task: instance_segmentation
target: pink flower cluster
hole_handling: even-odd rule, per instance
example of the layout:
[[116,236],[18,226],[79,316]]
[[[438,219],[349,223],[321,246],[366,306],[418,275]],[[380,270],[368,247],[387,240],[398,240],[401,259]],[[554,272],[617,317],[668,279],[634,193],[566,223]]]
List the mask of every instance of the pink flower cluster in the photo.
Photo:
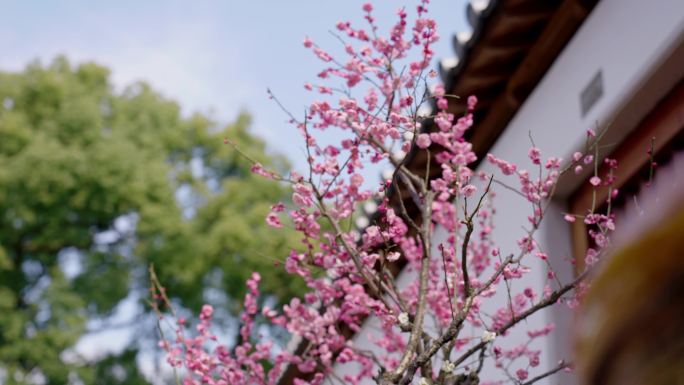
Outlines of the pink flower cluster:
[[[354,364],[354,371],[340,379],[353,385],[371,377],[382,383],[410,383],[418,374],[431,383],[457,370],[475,354],[488,354],[500,369],[518,368],[507,376],[524,382],[540,364],[541,352],[530,347],[533,340],[547,336],[554,327],[526,331],[527,343],[510,347],[503,343],[513,329],[525,329],[525,317],[557,302],[575,303],[577,282],[561,284],[534,236],[561,174],[566,171],[560,158],[542,156],[541,150],[533,146],[528,153],[533,172],[489,154],[486,159],[504,175],[517,179],[516,190],[530,205],[528,232],[518,241],[519,249],[502,253],[493,236],[495,214],[493,181],[504,184],[497,176],[474,172],[469,166],[478,158],[466,138],[476,115],[477,97],[469,96],[463,106],[439,84],[428,93],[426,85],[433,72],[427,70],[433,56],[431,46],[438,38],[435,22],[426,17],[429,0],[421,0],[412,22],[403,8],[385,38],[380,32],[370,3],[363,6],[366,28],[344,21],[336,25],[344,45],[345,59],[334,57],[308,38],[303,42],[325,66],[318,76],[320,84],[306,84],[305,89],[318,92],[320,99],[311,103],[302,119],[289,115],[303,137],[309,167],[308,176],[295,172],[283,177],[255,163],[253,170],[256,174],[292,184],[292,203],[275,203],[265,221],[277,229],[287,220],[301,236],[301,248],[291,251],[284,261],[284,270],[304,281],[310,291],[302,298],[291,299],[280,311],[260,306],[259,275],[255,273],[248,282],[238,344],[232,348],[219,344],[211,331],[212,307],[203,308],[195,337],[187,337],[186,322],[177,322],[174,341],[162,343],[172,366],[186,368],[185,384],[275,384],[288,365],[297,369],[296,385],[322,384],[338,365]],[[587,251],[587,266],[595,262],[608,242],[607,234],[614,229],[613,217],[593,211],[564,216],[569,222],[582,217],[596,246]],[[255,332],[255,320],[262,319],[298,338],[302,347],[297,354],[274,346]],[[530,288],[525,279],[533,272],[524,261],[534,257],[548,266],[546,286]],[[368,185],[362,175],[366,166],[378,163],[392,167],[394,173],[376,186]],[[351,334],[364,332],[363,324],[372,318],[380,326],[365,338],[375,344],[380,354],[356,344]],[[426,154],[429,160],[423,175],[407,168],[405,154]],[[325,144],[314,134],[315,130],[339,130],[344,139],[334,144]],[[374,205],[368,226],[356,229],[352,226],[367,201]],[[594,187],[612,185],[615,162],[607,160],[611,173],[602,180],[596,175],[589,181]],[[567,169],[596,161],[578,152]],[[411,279],[406,285],[398,285],[393,272],[398,266]],[[495,300],[499,292],[509,299],[502,304]],[[432,106],[428,115],[419,113],[424,106]],[[434,235],[438,230],[445,234],[438,243]],[[433,371],[431,363],[442,363]]]

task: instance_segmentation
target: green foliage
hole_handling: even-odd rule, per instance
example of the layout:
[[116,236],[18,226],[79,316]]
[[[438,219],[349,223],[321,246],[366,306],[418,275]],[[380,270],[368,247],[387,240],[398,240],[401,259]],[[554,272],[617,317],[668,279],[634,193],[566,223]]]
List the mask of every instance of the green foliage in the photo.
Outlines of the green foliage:
[[[249,163],[221,141],[227,136],[260,163],[282,170],[288,165],[280,158],[267,155],[262,141],[249,134],[250,118],[244,113],[230,126],[219,128],[205,116],[182,117],[178,105],[162,97],[142,82],[117,93],[109,82],[109,70],[92,63],[73,66],[61,57],[47,67],[32,63],[21,73],[0,73],[0,263],[0,368],[7,370],[7,384],[30,383],[31,376],[42,375],[49,384],[67,383],[76,376],[88,384],[142,383],[135,365],[137,347],[134,342],[123,353],[93,362],[63,359],[65,355],[88,329],[87,320],[107,317],[132,289],[141,292],[147,286],[145,268],[151,262],[172,296],[183,306],[196,310],[207,300],[207,288],[226,295],[227,302],[242,295],[246,278],[253,269],[262,272],[266,290],[283,300],[299,292],[303,286],[272,266],[277,259],[282,259],[295,244],[294,232],[270,230],[263,221],[271,203],[286,198],[282,186],[251,174]],[[144,330],[140,334],[152,335],[153,330]]]

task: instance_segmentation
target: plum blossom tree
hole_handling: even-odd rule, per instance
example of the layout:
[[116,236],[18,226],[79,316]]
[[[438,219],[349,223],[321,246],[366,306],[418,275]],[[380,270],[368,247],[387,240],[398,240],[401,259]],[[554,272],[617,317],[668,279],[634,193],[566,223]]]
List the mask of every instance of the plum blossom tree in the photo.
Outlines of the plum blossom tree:
[[[260,304],[259,273],[255,272],[247,283],[240,342],[232,347],[222,344],[211,330],[212,308],[205,305],[195,332],[191,332],[184,319],[162,317],[176,333],[161,343],[171,366],[182,369],[185,384],[276,384],[288,367],[296,368],[295,384],[347,383],[356,384],[370,380],[380,384],[487,384],[482,371],[486,359],[505,374],[503,382],[530,384],[572,366],[563,361],[549,371],[539,371],[541,351],[530,348],[530,341],[547,337],[554,325],[527,331],[526,318],[550,306],[575,306],[586,286],[585,278],[603,253],[614,225],[610,210],[610,194],[607,213],[598,213],[599,202],[589,213],[566,213],[566,221],[582,220],[591,226],[592,247],[586,252],[585,268],[567,282],[560,281],[535,238],[561,175],[598,162],[596,133],[587,131],[587,153],[577,153],[567,163],[556,157],[544,158],[534,143],[528,153],[531,171],[489,154],[486,160],[498,168],[496,175],[475,172],[469,166],[478,159],[464,134],[473,126],[474,95],[467,98],[462,115],[456,117],[448,106],[459,98],[445,93],[444,86],[427,86],[437,74],[429,69],[433,56],[432,45],[438,38],[435,22],[427,16],[428,0],[420,0],[412,22],[405,8],[398,11],[398,19],[386,36],[381,35],[370,4],[363,5],[365,27],[339,22],[333,35],[344,45],[344,59],[333,55],[308,38],[303,42],[326,66],[318,75],[319,84],[305,84],[306,88],[319,95],[300,118],[283,108],[304,139],[309,168],[305,176],[295,172],[283,176],[254,162],[252,172],[292,185],[292,206],[275,202],[266,220],[274,229],[289,225],[301,234],[301,247],[285,257],[284,268],[289,273],[303,278],[310,291],[302,298],[295,298],[278,310]],[[497,185],[514,190],[530,203],[530,215],[520,221],[527,229],[516,250],[503,250],[491,234],[495,221],[494,189]],[[256,322],[266,322],[286,330],[306,348],[295,351],[280,348],[260,334]],[[356,345],[350,335],[363,332],[362,323],[370,317],[379,321],[381,338],[375,338],[376,350]],[[348,225],[358,212],[356,207],[373,198],[378,204],[378,214],[360,234]],[[361,172],[371,164],[391,165],[393,173],[376,187],[366,184]],[[545,288],[514,290],[512,282],[522,282],[532,274],[545,274],[548,279]],[[424,171],[407,167],[408,151],[429,153]],[[526,335],[527,341],[509,348],[496,342],[518,328]],[[345,139],[335,144],[324,145],[315,132],[337,129]],[[413,278],[408,285],[398,286],[391,266],[401,263]],[[153,278],[154,304],[171,304],[162,286]],[[357,372],[339,376],[332,367],[353,362]],[[595,173],[590,182],[594,187],[605,186],[612,189],[612,177],[602,181]],[[525,262],[531,259],[542,260],[547,271],[532,271]],[[506,302],[493,302],[496,292],[505,292]],[[494,303],[498,309],[485,317],[484,309]],[[435,234],[438,229],[448,234],[441,242]],[[426,104],[436,113],[424,114]],[[611,169],[618,165],[610,159]]]

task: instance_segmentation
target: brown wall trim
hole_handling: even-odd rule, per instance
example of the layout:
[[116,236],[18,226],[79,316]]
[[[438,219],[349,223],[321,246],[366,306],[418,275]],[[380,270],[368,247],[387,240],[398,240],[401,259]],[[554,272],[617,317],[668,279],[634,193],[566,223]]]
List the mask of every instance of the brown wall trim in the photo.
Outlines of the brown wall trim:
[[[641,172],[649,167],[650,159],[648,153],[653,139],[654,155],[658,157],[678,135],[684,133],[684,79],[671,90],[639,124],[635,130],[608,157],[616,159],[619,163],[614,188],[622,189],[627,185],[641,182]],[[588,182],[583,184],[570,198],[568,206],[571,213],[583,215],[591,209],[594,189]],[[587,248],[589,243],[586,232],[586,227],[582,221],[578,220],[572,226],[573,253],[579,270],[584,266],[584,252]],[[607,187],[601,187],[596,190],[596,202],[599,207],[607,200],[609,191]],[[600,178],[604,179],[608,172],[608,167],[602,163],[598,172]]]

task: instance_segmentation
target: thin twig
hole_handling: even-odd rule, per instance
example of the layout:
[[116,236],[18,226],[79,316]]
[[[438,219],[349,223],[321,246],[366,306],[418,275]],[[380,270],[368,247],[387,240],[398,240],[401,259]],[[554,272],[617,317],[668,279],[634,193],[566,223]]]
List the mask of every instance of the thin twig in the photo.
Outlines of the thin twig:
[[523,383],[520,385],[531,385],[538,381],[539,381],[560,371],[569,367],[571,367],[571,363],[566,363],[563,361],[561,361],[558,366],[529,380],[529,381]]

